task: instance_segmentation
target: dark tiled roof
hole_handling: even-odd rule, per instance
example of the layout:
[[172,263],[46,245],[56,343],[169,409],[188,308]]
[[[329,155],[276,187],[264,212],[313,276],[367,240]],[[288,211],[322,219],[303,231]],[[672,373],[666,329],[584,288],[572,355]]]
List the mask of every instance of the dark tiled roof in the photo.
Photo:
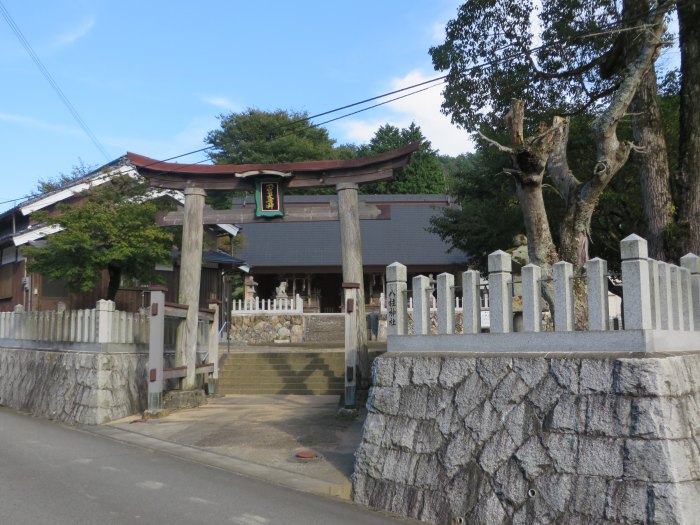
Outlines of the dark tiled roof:
[[[443,195],[384,195],[380,196],[360,196],[360,201],[391,204],[391,220],[360,220],[363,251],[363,265],[368,266],[385,266],[397,261],[407,265],[436,265],[443,266],[463,264],[465,260],[464,254],[456,250],[448,254],[449,245],[441,240],[439,236],[427,231],[431,217],[440,213],[439,207],[447,205],[447,197]],[[341,266],[339,221],[324,221],[322,222],[258,223],[244,224],[242,230],[248,245],[237,253],[254,271],[256,267],[266,267]],[[284,202],[324,202],[336,200],[336,196],[293,197],[288,195]]]
[[[245,261],[231,256],[221,250],[215,249],[217,250],[203,250],[202,257],[203,262],[207,263],[225,265],[232,265],[236,266],[244,264]],[[180,250],[171,250],[172,258],[179,259],[181,254]]]

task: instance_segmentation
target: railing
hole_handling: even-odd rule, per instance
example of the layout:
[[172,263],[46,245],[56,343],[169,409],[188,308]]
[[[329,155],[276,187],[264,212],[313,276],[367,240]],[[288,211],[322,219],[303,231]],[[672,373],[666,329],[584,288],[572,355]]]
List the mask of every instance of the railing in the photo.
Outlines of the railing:
[[[624,331],[661,331],[678,333],[678,337],[665,334],[628,337],[628,344],[621,347],[632,349],[642,340],[645,349],[679,350],[692,347],[700,351],[700,339],[695,332],[700,331],[700,258],[693,254],[684,255],[679,266],[647,258],[647,242],[634,234],[621,241]],[[574,350],[582,347],[593,350],[596,345],[587,345],[591,340],[616,345],[609,334],[585,341],[577,336],[575,344],[561,339],[561,332],[575,333],[573,266],[565,261],[553,265],[553,315],[554,333],[541,333],[537,338],[513,334],[512,289],[513,282],[510,256],[501,250],[488,255],[490,333],[478,336],[485,342],[490,335],[505,334],[518,336],[529,350],[548,350],[554,342],[561,348]],[[586,333],[609,333],[607,262],[596,257],[586,263],[585,270],[588,329]],[[387,267],[387,332],[389,336],[408,335],[408,308],[406,267],[397,262]],[[522,270],[523,332],[534,334],[542,331],[542,321],[541,268],[528,263]],[[463,334],[468,335],[481,333],[481,277],[478,271],[471,270],[462,273],[462,294]],[[449,335],[455,333],[455,313],[460,303],[455,296],[454,276],[443,272],[436,279],[437,335]],[[428,277],[418,276],[412,279],[413,335],[429,335],[431,331],[430,315],[433,285]],[[395,337],[394,348],[417,350],[417,346],[398,344]],[[450,347],[447,343],[442,346],[431,345],[434,349]],[[494,349],[488,343],[477,347]],[[511,339],[501,337],[499,344]],[[519,343],[516,350],[523,348]]]
[[[487,329],[490,327],[490,318],[488,304],[488,285],[483,279],[479,287],[481,308],[480,319],[480,328]],[[430,316],[434,316],[438,313],[437,303],[437,299],[434,294],[435,288],[431,286],[427,291],[428,296]],[[454,296],[454,309],[455,317],[463,312],[463,299],[458,296]],[[386,315],[388,312],[387,302],[385,294],[382,292],[379,299],[380,313]],[[412,316],[414,311],[413,298],[407,291],[407,315]]]
[[241,300],[233,301],[231,315],[241,314],[256,313],[267,314],[265,313],[278,314],[282,313],[289,314],[299,314],[303,313],[303,301],[298,293],[293,299],[288,298],[284,299],[262,299],[258,298],[246,300]]
[[116,311],[114,301],[100,300],[93,309],[58,311],[46,311],[26,312],[20,311],[0,313],[0,339],[28,340],[46,342],[147,344],[149,336],[149,320],[146,314]]

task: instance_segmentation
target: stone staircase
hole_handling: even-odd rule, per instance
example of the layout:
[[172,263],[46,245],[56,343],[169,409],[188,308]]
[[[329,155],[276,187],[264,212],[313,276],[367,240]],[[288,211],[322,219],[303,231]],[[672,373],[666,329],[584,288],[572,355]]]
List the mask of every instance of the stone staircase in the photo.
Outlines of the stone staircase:
[[303,339],[305,343],[344,343],[344,337],[345,321],[344,314],[310,314],[305,316]]
[[224,355],[220,363],[219,394],[262,394],[341,395],[344,389],[344,350],[320,350],[319,351],[233,352]]

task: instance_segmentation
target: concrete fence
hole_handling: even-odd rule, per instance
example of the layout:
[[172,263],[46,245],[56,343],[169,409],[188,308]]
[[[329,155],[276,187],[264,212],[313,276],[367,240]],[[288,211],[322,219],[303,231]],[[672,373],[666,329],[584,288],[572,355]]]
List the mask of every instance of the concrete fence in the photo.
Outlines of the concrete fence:
[[60,311],[12,312],[0,312],[0,339],[22,340],[50,342],[148,344],[149,330],[147,314],[116,311],[114,302],[100,299],[94,309]]
[[[481,334],[482,305],[481,276],[478,271],[470,270],[462,273],[462,298],[455,297],[455,277],[447,273],[438,275],[436,281],[421,275],[412,279],[412,302],[408,301],[406,267],[398,262],[387,267],[387,292],[386,305],[389,351],[424,351],[426,343],[419,338],[431,335],[431,309],[437,313],[437,334],[429,345],[436,351],[448,351],[457,344],[454,340],[456,312],[463,313],[463,337],[472,335],[469,349],[490,351],[512,342],[523,350],[544,351],[549,349],[594,350],[615,345],[638,350],[640,339],[647,350],[682,350],[690,345],[700,329],[700,258],[693,254],[684,255],[679,266],[648,258],[647,242],[634,234],[621,241],[624,335],[618,335],[609,331],[608,280],[607,262],[598,258],[587,261],[585,268],[588,320],[588,331],[576,332],[574,328],[574,283],[573,266],[565,261],[553,265],[554,332],[542,332],[541,268],[531,264],[522,268],[523,331],[529,336],[513,334],[512,290],[513,284],[511,257],[503,251],[495,251],[488,257],[489,314],[490,334]],[[411,306],[413,325],[412,337],[390,337],[409,335],[408,319]],[[674,332],[673,338],[669,339],[668,332]]]
[[231,315],[250,314],[288,314],[303,313],[303,301],[298,293],[293,299],[286,298],[272,299],[261,299],[256,297],[255,299],[233,301]]

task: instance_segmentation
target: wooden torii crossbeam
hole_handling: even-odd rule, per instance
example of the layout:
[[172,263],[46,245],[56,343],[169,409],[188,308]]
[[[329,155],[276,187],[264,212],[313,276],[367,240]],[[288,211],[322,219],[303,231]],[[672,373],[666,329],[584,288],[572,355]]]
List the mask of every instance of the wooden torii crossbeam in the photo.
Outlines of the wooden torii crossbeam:
[[[255,191],[257,181],[267,177],[273,178],[286,189],[300,189],[322,187],[334,187],[338,196],[337,212],[330,208],[317,218],[313,216],[314,210],[308,210],[297,213],[298,220],[339,220],[344,287],[352,291],[352,305],[354,338],[346,333],[346,406],[354,406],[356,381],[359,374],[362,388],[369,385],[369,362],[367,352],[367,336],[364,322],[357,322],[365,319],[362,253],[359,220],[363,218],[381,218],[382,213],[379,207],[366,206],[361,209],[358,202],[358,185],[392,179],[394,170],[403,168],[420,145],[416,143],[371,157],[346,160],[332,160],[266,164],[221,165],[204,165],[161,162],[135,153],[127,153],[128,160],[154,187],[185,191],[184,213],[165,214],[159,218],[162,224],[183,224],[183,233],[180,281],[178,302],[189,305],[189,310],[176,351],[175,366],[187,366],[187,375],[182,381],[182,389],[191,389],[195,387],[197,319],[201,273],[201,255],[204,223],[237,223],[281,219],[258,218],[244,214],[237,216],[234,209],[230,217],[212,217],[214,210],[208,210],[206,221],[204,212],[206,191]],[[295,219],[292,212],[289,220]]]

